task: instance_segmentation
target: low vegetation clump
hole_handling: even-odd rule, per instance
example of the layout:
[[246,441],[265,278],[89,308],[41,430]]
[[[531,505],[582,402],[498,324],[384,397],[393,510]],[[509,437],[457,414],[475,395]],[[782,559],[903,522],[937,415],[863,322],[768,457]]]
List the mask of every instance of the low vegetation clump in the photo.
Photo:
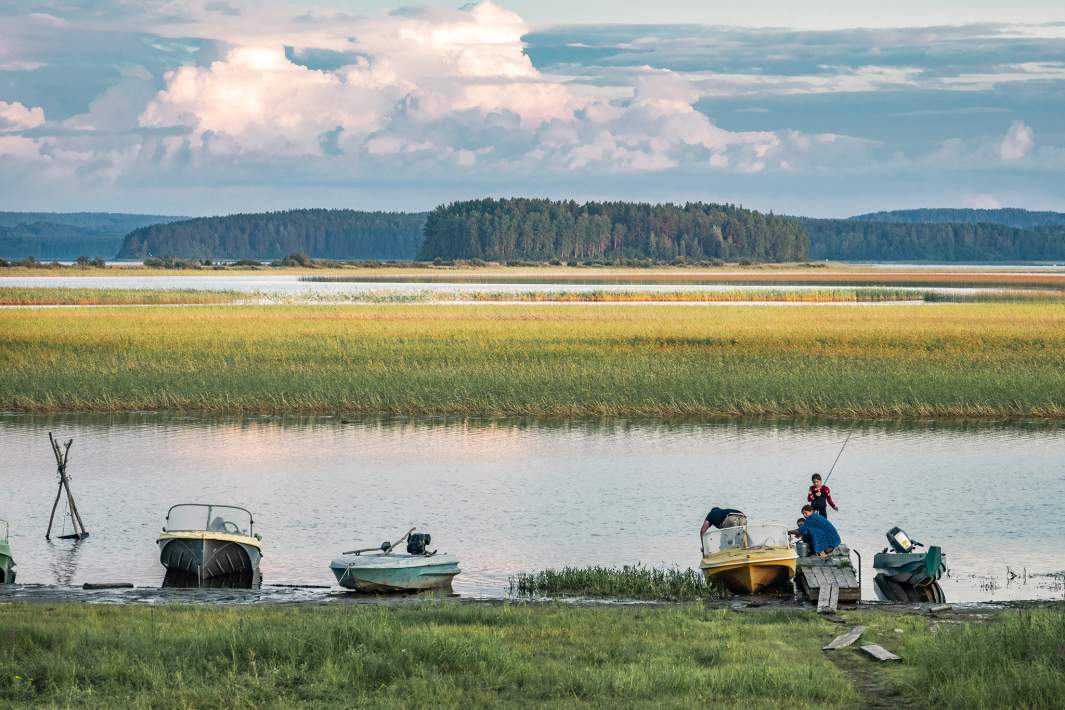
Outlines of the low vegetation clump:
[[583,416],[817,415],[899,417],[1065,417],[1065,306],[1055,303],[856,308],[725,306],[714,308],[595,304],[550,309],[534,305],[331,305],[9,310],[0,312],[0,409],[23,411],[98,411],[177,410],[214,412]]
[[706,584],[701,573],[692,569],[656,569],[637,565],[618,568],[597,566],[576,568],[566,567],[516,575],[510,579],[510,593],[520,597],[560,597],[569,596],[671,601],[690,601],[719,597],[719,591]]

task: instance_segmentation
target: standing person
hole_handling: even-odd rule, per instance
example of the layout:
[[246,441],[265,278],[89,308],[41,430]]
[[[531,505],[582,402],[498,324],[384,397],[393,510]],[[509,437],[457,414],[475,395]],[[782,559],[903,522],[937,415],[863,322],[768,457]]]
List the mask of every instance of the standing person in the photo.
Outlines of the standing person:
[[820,474],[814,473],[811,479],[812,484],[809,488],[807,500],[817,513],[827,518],[827,507],[830,506],[838,513],[839,509],[832,499],[830,488],[823,484]]
[[813,507],[809,504],[802,507],[801,511],[805,520],[800,530],[803,536],[809,536],[812,553],[820,557],[825,557],[841,544],[841,539],[834,525],[825,517],[815,512]]

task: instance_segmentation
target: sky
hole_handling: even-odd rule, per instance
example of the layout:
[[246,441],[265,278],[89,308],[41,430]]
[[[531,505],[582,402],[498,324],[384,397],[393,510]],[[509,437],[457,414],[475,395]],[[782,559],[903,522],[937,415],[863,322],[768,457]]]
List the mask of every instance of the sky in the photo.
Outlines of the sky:
[[404,4],[377,0],[0,0],[0,210],[114,211],[197,215],[307,207],[419,210],[460,198],[518,195],[564,198],[728,202],[779,213],[832,216],[914,207],[1022,207],[1065,211],[1065,3],[1033,0],[1008,6],[983,0],[886,3],[680,0],[640,3],[504,0],[466,4],[433,0]]

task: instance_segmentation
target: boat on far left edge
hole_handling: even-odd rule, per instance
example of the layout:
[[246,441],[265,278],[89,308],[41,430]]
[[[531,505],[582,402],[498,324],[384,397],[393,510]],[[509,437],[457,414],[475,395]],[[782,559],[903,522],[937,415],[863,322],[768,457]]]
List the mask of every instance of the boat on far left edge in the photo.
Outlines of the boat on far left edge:
[[220,587],[243,588],[257,587],[260,581],[259,565],[261,558],[261,535],[254,532],[254,522],[251,512],[239,506],[187,503],[173,506],[169,509],[163,529],[157,541],[160,549],[160,562],[167,570],[164,587]]
[[15,582],[17,569],[11,550],[9,538],[9,526],[7,521],[0,519],[0,584],[12,584]]

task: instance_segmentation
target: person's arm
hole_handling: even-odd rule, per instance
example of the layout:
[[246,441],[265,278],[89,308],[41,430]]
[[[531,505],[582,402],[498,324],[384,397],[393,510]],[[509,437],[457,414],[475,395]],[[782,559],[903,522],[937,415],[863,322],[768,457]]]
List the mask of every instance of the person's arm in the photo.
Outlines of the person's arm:
[[814,491],[813,488],[810,488],[808,493],[807,500],[810,503],[812,503],[815,497]]
[[837,505],[834,502],[829,489],[826,486],[824,489],[827,503],[835,510],[838,511],[839,509]]
[[710,526],[710,522],[708,520],[704,520],[701,527],[700,532],[700,537],[706,533]]

